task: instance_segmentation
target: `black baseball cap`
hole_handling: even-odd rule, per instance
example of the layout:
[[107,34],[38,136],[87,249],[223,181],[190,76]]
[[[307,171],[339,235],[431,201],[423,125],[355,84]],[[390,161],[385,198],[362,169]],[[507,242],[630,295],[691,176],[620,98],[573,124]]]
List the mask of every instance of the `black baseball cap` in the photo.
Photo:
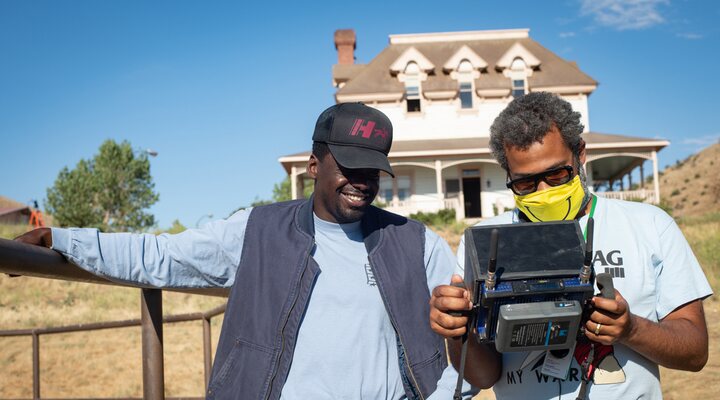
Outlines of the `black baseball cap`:
[[358,169],[362,168],[382,170],[394,177],[392,169],[387,158],[392,142],[392,125],[388,117],[379,110],[360,103],[341,103],[330,107],[321,113],[317,121],[313,136],[313,141],[327,144],[331,153],[338,164],[349,169]]

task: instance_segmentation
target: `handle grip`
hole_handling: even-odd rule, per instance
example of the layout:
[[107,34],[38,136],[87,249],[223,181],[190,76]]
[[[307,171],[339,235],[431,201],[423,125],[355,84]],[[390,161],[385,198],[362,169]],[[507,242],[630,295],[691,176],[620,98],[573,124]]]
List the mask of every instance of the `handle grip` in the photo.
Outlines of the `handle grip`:
[[601,297],[608,299],[615,299],[615,292],[612,277],[609,273],[599,273],[596,277],[596,281],[601,293]]
[[[448,314],[455,317],[460,317],[466,315],[467,315],[467,311],[449,311]],[[451,283],[451,286],[457,287],[462,289],[466,289],[464,282],[459,282],[457,283]]]

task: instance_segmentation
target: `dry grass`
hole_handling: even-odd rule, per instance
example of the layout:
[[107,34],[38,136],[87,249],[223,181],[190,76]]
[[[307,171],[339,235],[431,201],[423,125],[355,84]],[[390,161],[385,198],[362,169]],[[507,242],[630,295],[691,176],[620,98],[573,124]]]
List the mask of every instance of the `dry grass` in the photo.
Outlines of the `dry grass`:
[[720,203],[717,199],[720,195],[720,176],[716,172],[720,167],[720,143],[716,143],[682,161],[678,161],[673,165],[664,170],[660,179],[661,199],[672,207],[674,217],[697,216],[720,211]]
[[[141,352],[140,327],[48,335],[40,336],[40,361],[41,393],[43,397],[63,398],[76,397],[142,397]],[[139,290],[133,289],[26,278],[8,278],[3,276],[0,280],[2,297],[12,290],[21,293],[48,293],[49,301],[33,301],[37,309],[23,300],[10,307],[4,298],[0,308],[3,321],[1,329],[55,326],[89,322],[139,318]],[[164,343],[166,395],[177,397],[196,397],[204,394],[204,380],[202,344],[202,323],[198,321],[164,325]],[[26,337],[0,338],[0,398],[32,398],[32,350],[30,338]],[[226,299],[166,292],[163,296],[165,315],[207,310],[222,303]],[[213,319],[213,347],[218,341],[222,316]],[[77,304],[70,306],[54,300],[64,297],[59,292],[71,293]],[[10,327],[6,321],[14,321]],[[24,298],[21,294],[14,299]]]
[[[43,397],[142,397],[140,328],[123,329],[45,336],[41,337],[41,393]],[[139,318],[139,291],[134,289],[31,278],[11,278],[0,274],[0,330],[55,326],[91,322]],[[165,326],[165,369],[166,395],[192,397],[203,395],[204,382],[202,352],[202,327],[199,321]],[[713,298],[705,302],[710,338],[710,359],[704,371],[693,373],[661,369],[663,391],[666,399],[720,398],[720,327],[720,303]],[[0,338],[0,398],[32,398],[32,367],[31,340],[25,337]],[[699,218],[683,218],[678,221],[716,291],[720,280],[720,214],[709,214]],[[177,293],[164,293],[164,311],[166,315],[207,310],[222,303],[225,299]],[[464,226],[434,228],[455,250]],[[213,348],[215,348],[220,330],[221,317],[213,320]],[[491,391],[483,391],[476,399],[495,399]]]
[[16,224],[0,224],[0,238],[4,238],[11,239],[16,237],[30,230],[30,226],[23,224],[18,225]]

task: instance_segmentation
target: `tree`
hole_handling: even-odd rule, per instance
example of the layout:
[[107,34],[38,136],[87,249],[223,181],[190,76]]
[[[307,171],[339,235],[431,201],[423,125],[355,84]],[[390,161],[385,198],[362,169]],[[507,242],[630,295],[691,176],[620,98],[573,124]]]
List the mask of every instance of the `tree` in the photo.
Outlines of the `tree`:
[[153,232],[153,233],[157,235],[165,233],[172,234],[177,234],[182,232],[186,230],[187,228],[177,219],[175,219],[172,223],[171,227],[167,229],[163,230],[164,229],[158,229]]
[[[279,202],[292,200],[291,191],[291,186],[290,177],[286,176],[284,180],[274,185],[273,189],[272,200],[260,199],[257,195],[254,200],[250,205],[250,207],[255,207]],[[314,190],[314,180],[306,177],[303,182],[304,184],[303,194],[304,198],[309,198],[312,194]],[[231,215],[240,210],[247,208],[247,206],[241,206],[229,214]]]
[[144,211],[159,200],[159,196],[154,190],[147,154],[135,154],[129,142],[125,141],[119,144],[112,140],[107,140],[100,146],[99,151],[92,160],[80,160],[75,168],[70,170],[66,167],[61,170],[53,186],[47,190],[46,211],[54,217],[57,224],[63,226],[94,227],[106,232],[121,231],[139,231],[152,227],[155,223],[154,216]]
[[[284,180],[274,185],[272,198],[273,202],[278,202],[287,201],[292,199],[291,192],[291,187],[290,176],[286,176]],[[303,194],[304,198],[309,198],[312,194],[314,190],[314,180],[307,178],[303,181],[304,185]]]

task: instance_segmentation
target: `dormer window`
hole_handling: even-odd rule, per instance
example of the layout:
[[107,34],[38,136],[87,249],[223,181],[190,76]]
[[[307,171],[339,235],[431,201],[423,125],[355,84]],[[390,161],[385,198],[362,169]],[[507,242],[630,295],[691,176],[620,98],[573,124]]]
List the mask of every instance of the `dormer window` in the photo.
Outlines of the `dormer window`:
[[473,82],[474,78],[473,73],[473,65],[467,60],[463,60],[459,65],[457,71],[457,78],[459,85],[459,93],[460,105],[462,109],[473,109]]
[[405,93],[407,112],[411,113],[414,112],[421,112],[420,85],[420,69],[415,62],[409,62],[404,70],[405,80]]
[[520,97],[526,94],[525,87],[525,80],[521,80],[513,79],[512,84],[512,95],[515,99],[516,98]]
[[522,58],[516,58],[512,63],[510,69],[510,76],[512,83],[512,96],[515,98],[521,97],[527,93],[527,66],[525,62]]
[[515,98],[519,97],[525,94],[529,91],[528,82],[528,78],[532,76],[534,71],[540,67],[540,60],[527,50],[521,43],[517,42],[511,46],[497,62],[496,67],[503,70],[503,75],[510,79],[511,89],[511,95]]

